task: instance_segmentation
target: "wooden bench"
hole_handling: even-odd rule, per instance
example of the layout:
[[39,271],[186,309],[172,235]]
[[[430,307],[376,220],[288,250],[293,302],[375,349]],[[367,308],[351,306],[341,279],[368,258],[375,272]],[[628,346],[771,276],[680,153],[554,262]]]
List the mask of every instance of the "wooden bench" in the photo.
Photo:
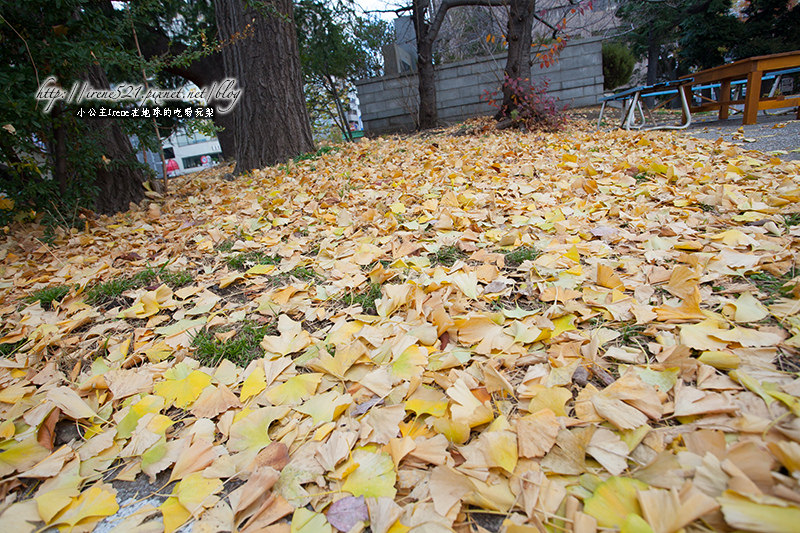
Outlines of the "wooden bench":
[[[679,79],[684,81],[682,89],[690,102],[693,92],[706,88],[718,89],[716,98],[703,97],[699,105],[690,105],[690,112],[718,110],[720,120],[727,119],[732,105],[743,105],[743,125],[756,124],[758,111],[763,110],[798,107],[797,116],[800,120],[800,93],[796,96],[776,95],[775,90],[777,82],[773,83],[773,88],[768,95],[762,97],[762,81],[776,80],[783,76],[800,72],[800,50],[778,54],[752,57],[701,71]],[[735,101],[731,96],[731,89],[737,86],[744,87],[744,97],[738,97]]]

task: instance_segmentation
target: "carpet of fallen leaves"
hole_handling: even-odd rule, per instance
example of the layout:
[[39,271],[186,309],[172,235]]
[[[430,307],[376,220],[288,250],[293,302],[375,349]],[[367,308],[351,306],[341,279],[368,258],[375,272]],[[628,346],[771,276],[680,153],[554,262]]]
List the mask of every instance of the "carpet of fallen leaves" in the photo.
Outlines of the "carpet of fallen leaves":
[[[85,230],[59,234],[48,244],[37,227],[16,228],[0,243],[0,345],[8,354],[0,360],[0,521],[7,531],[43,530],[87,531],[114,514],[117,531],[168,531],[192,521],[193,531],[373,531],[480,531],[491,523],[509,532],[614,530],[665,533],[684,530],[796,531],[800,518],[800,285],[796,270],[800,235],[800,166],[719,142],[698,141],[677,133],[598,132],[575,124],[562,133],[489,133],[449,130],[424,137],[367,139],[321,156],[230,179],[224,168],[174,180],[170,192],[116,217],[85,220]],[[143,476],[164,479],[159,507],[118,500],[118,488]],[[90,295],[99,284],[130,277],[150,267],[160,274],[148,284],[104,301]],[[259,338],[234,361],[221,357],[246,328]],[[61,301],[30,303],[37,290],[65,286]],[[194,276],[180,286],[163,282],[179,270]]]

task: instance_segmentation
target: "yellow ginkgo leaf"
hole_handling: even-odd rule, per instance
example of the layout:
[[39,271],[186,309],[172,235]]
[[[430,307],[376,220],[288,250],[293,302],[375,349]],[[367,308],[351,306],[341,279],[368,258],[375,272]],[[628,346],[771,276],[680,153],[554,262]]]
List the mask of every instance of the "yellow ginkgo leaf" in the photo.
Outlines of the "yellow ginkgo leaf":
[[167,405],[173,405],[179,408],[187,408],[199,397],[204,388],[211,384],[211,376],[201,371],[197,370],[191,371],[186,363],[182,362],[164,373],[164,380],[155,384],[154,389],[155,394],[164,398]]
[[729,305],[734,308],[733,317],[736,322],[742,323],[757,322],[767,317],[770,314],[766,307],[753,296],[749,291],[741,294],[735,302]]
[[97,416],[93,409],[72,389],[66,386],[62,386],[49,390],[46,398],[61,409],[68,416],[75,419],[85,419]]
[[262,392],[266,387],[266,378],[263,366],[259,361],[256,367],[248,376],[243,383],[240,393],[240,401],[245,402],[250,398]]
[[277,268],[276,265],[262,264],[257,264],[247,270],[245,274],[248,276],[265,275],[269,274]]
[[446,437],[451,442],[455,444],[463,444],[469,439],[470,433],[470,427],[466,422],[456,421],[446,417],[434,419],[433,425],[435,430]]
[[405,403],[405,410],[414,412],[419,416],[423,414],[429,414],[435,417],[441,417],[445,415],[448,404],[447,398],[439,391],[427,385],[423,385],[418,387]]
[[366,350],[363,344],[359,342],[351,342],[340,348],[336,348],[334,356],[322,350],[319,356],[307,364],[307,367],[313,370],[329,374],[340,379],[344,379],[345,374],[360,357],[365,354]]
[[286,382],[268,389],[263,395],[274,405],[292,405],[297,404],[313,395],[322,378],[322,374],[318,373],[305,373],[289,378]]
[[242,273],[237,271],[233,271],[226,276],[220,280],[219,285],[220,289],[223,289],[241,280],[245,279],[245,275]]
[[704,351],[697,359],[704,364],[709,365],[719,370],[730,370],[738,368],[741,359],[736,355],[732,353],[724,351]]
[[635,479],[619,477],[611,477],[596,488],[592,496],[586,499],[584,503],[584,512],[594,517],[601,527],[618,528],[624,524],[629,515],[633,514],[641,516],[642,512],[637,499],[637,491],[649,489],[648,485]]
[[797,531],[800,520],[800,508],[795,503],[777,498],[766,496],[749,496],[729,490],[723,493],[718,499],[726,522],[734,528],[750,531],[777,533],[792,533]]
[[333,390],[321,394],[315,395],[309,399],[300,406],[295,408],[296,411],[306,414],[312,417],[315,426],[327,422],[333,421],[352,404],[352,398],[349,393],[343,395]]
[[35,434],[21,441],[17,441],[12,439],[0,442],[0,477],[5,477],[16,471],[23,471],[28,469],[48,456],[51,452],[37,441]]
[[204,477],[202,472],[195,472],[185,477],[176,484],[173,494],[177,497],[179,503],[188,511],[196,517],[206,508],[213,506],[218,500],[214,495],[223,488],[223,484],[221,480],[217,478],[208,478]]
[[70,530],[79,524],[86,525],[93,520],[98,521],[104,517],[114,515],[119,509],[116,499],[116,491],[111,485],[103,483],[96,483],[73,500],[66,509],[57,515],[49,525],[54,526],[60,526],[59,529]]
[[118,317],[125,318],[146,318],[157,314],[165,304],[169,305],[173,294],[172,290],[166,285],[163,284],[156,289],[151,291],[147,291],[138,298],[130,308],[120,313]]
[[451,387],[446,390],[446,394],[455,402],[450,407],[453,422],[463,423],[472,428],[492,421],[494,418],[494,414],[491,408],[476,397],[465,383],[461,377]]
[[292,516],[290,528],[290,533],[333,533],[332,527],[323,514],[314,512],[302,507],[295,510]]
[[34,498],[36,502],[38,512],[44,523],[49,523],[68,505],[80,494],[80,486],[83,480],[79,472],[79,461],[73,461],[66,466],[59,475],[45,481],[39,488]]
[[395,484],[397,476],[391,455],[385,452],[376,451],[375,447],[370,446],[356,449],[353,453],[349,463],[345,466],[344,471],[349,471],[341,490],[351,493],[354,497],[360,496],[377,498],[384,497],[394,498],[396,493]]
[[409,380],[417,377],[422,374],[424,366],[428,364],[428,354],[426,349],[416,345],[412,345],[407,348],[392,360],[391,367],[392,374],[397,378]]
[[547,387],[543,385],[534,385],[529,385],[528,389],[533,395],[528,407],[528,412],[535,413],[543,409],[549,409],[557,416],[567,416],[565,405],[567,401],[572,399],[572,393],[567,389],[563,387]]
[[165,533],[171,533],[184,524],[192,515],[179,501],[176,496],[170,496],[158,507],[161,511],[163,518],[164,529]]
[[117,425],[117,437],[124,439],[130,437],[133,432],[136,428],[139,420],[146,414],[151,413],[158,413],[165,405],[164,397],[152,395],[148,395],[131,405],[128,412]]
[[289,411],[289,407],[266,407],[244,412],[242,417],[237,420],[231,425],[229,438],[227,446],[231,451],[256,453],[268,445],[271,441],[268,434],[269,428],[272,422],[285,416]]
[[567,331],[572,331],[577,329],[574,323],[576,316],[572,314],[569,314],[552,320],[554,327],[553,331],[550,334],[550,338],[554,338],[563,333]]
[[278,321],[279,336],[265,336],[260,345],[268,352],[282,356],[301,351],[313,344],[313,340],[309,333],[302,328],[302,324],[293,320],[286,315],[280,315]]
[[486,430],[480,437],[481,444],[483,445],[483,452],[489,466],[492,467],[499,467],[511,474],[516,466],[518,460],[517,443],[517,437],[514,432],[505,430],[497,431],[490,431]]

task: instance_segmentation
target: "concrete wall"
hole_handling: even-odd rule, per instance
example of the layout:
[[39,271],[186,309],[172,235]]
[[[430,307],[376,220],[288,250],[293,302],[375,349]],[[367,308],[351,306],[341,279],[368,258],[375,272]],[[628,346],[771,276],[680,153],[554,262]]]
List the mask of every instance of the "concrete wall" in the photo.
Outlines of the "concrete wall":
[[[472,117],[492,114],[497,111],[480,98],[487,92],[500,90],[506,58],[504,54],[494,56],[482,57],[438,66],[436,70],[437,104],[439,120],[444,124],[452,124]],[[549,92],[571,108],[597,104],[603,92],[602,53],[602,38],[590,38],[571,42],[560,53],[558,62],[543,70],[534,65],[532,72],[534,79],[548,78],[550,82]],[[412,130],[415,126],[415,119],[418,108],[418,80],[416,72],[361,80],[356,82],[365,131],[369,133],[381,133]]]

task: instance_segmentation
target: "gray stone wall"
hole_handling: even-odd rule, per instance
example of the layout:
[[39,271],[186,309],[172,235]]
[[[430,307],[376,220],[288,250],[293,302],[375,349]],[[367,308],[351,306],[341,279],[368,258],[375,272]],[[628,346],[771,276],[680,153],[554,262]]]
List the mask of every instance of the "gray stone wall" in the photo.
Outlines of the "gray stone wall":
[[[442,124],[452,124],[475,116],[492,115],[495,111],[482,97],[486,91],[492,92],[501,89],[506,54],[502,54],[441,65],[436,70],[437,106],[439,119]],[[535,80],[549,79],[551,94],[570,107],[579,107],[597,104],[603,92],[602,55],[602,38],[590,38],[571,42],[560,53],[558,62],[542,70],[535,64],[531,72]],[[383,76],[357,81],[356,85],[365,129],[369,133],[381,133],[414,130],[418,104],[418,81],[416,72]]]

